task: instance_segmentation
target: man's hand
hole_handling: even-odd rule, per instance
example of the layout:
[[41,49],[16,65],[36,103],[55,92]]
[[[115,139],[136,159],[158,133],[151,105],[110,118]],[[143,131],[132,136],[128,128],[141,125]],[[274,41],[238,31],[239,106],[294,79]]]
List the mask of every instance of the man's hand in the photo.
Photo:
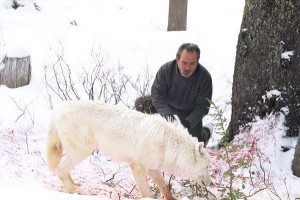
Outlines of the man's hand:
[[165,116],[165,119],[169,122],[176,122],[176,119],[173,114],[169,114]]
[[182,125],[186,128],[189,129],[190,127],[190,125],[188,121],[184,119],[184,120],[181,121]]

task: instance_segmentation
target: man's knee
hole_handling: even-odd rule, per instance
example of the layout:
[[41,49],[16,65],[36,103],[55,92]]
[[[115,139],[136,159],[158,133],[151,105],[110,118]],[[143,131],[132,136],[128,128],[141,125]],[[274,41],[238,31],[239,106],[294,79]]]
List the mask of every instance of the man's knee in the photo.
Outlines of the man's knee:
[[202,139],[205,145],[206,146],[210,138],[212,133],[211,133],[209,129],[205,127],[203,127],[202,132]]
[[202,134],[202,124],[201,122],[197,124],[197,125],[190,129],[188,129],[188,131],[193,137],[197,137],[199,142],[203,141]]
[[202,126],[202,122],[199,122],[196,126],[191,129],[188,130],[190,134],[194,137],[197,137],[199,142],[204,142],[204,144],[207,144],[210,138],[211,134],[209,129],[205,127]]
[[189,131],[189,132],[193,137],[197,137],[198,141],[200,142],[204,142],[205,145],[205,147],[208,142],[210,138],[211,134],[207,128],[202,128],[204,129],[200,128],[202,129],[192,130],[194,131]]

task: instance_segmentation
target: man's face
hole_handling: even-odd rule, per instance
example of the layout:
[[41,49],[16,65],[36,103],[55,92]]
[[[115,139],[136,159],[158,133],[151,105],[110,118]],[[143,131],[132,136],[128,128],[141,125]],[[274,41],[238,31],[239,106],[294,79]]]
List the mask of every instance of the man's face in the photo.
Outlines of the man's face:
[[183,77],[190,77],[195,70],[197,66],[198,63],[197,52],[191,52],[184,49],[181,54],[181,55],[179,59],[177,59],[176,58],[179,69],[180,72]]

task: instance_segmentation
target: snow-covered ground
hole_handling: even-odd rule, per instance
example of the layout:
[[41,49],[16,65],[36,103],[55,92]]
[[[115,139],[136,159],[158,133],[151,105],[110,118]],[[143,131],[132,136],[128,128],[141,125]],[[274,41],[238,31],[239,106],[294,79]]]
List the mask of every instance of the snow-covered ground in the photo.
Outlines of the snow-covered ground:
[[[226,0],[213,0],[207,1],[189,0],[188,11],[188,26],[185,32],[167,32],[168,1],[154,0],[58,0],[24,0],[19,2],[24,6],[15,10],[10,7],[12,0],[0,0],[0,59],[4,56],[19,57],[30,55],[32,64],[32,78],[29,85],[15,89],[10,89],[3,85],[0,86],[0,199],[31,199],[60,200],[75,199],[81,200],[100,199],[122,199],[126,197],[136,199],[139,195],[127,164],[114,161],[99,152],[92,155],[72,171],[72,175],[87,195],[68,194],[63,192],[63,188],[58,178],[48,170],[44,159],[46,130],[51,112],[50,105],[45,86],[44,73],[45,66],[52,66],[58,55],[62,56],[75,74],[92,63],[91,53],[100,51],[105,58],[105,65],[113,69],[123,66],[125,72],[134,80],[147,66],[153,76],[163,63],[175,58],[178,46],[184,42],[192,42],[198,44],[201,49],[200,62],[211,72],[214,88],[213,101],[225,111],[224,115],[229,119],[231,106],[230,104],[236,45],[243,11],[244,1]],[[252,129],[244,131],[235,138],[235,144],[240,151],[229,153],[235,159],[251,156],[254,151],[259,153],[263,168],[268,176],[264,181],[270,183],[281,199],[291,199],[300,198],[300,179],[292,175],[291,166],[297,138],[285,138],[284,115],[270,115],[265,119],[255,122]],[[215,156],[211,168],[215,183],[226,184],[226,179],[219,179],[226,165],[225,161]],[[176,198],[184,199],[192,193],[191,189],[183,186],[174,180],[172,184]],[[256,194],[252,199],[280,199],[269,190]],[[127,99],[128,105],[132,107],[138,94],[131,91]],[[212,146],[218,142],[219,136],[217,132],[208,145]],[[290,150],[284,153],[280,146],[288,146]],[[52,94],[54,107],[58,101]],[[213,193],[218,194],[215,188],[210,188]],[[36,10],[34,5],[38,5],[40,11]],[[252,144],[242,146],[239,144]],[[274,95],[280,95],[277,91]]]

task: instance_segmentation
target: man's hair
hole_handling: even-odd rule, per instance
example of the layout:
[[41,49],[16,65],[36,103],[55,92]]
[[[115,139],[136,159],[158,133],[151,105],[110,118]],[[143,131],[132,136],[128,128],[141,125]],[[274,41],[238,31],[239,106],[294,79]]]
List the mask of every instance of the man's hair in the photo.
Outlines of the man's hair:
[[184,49],[188,51],[189,52],[196,52],[197,54],[197,59],[199,62],[200,56],[200,49],[196,44],[190,43],[183,43],[179,48],[176,55],[176,59],[180,59],[181,54]]

